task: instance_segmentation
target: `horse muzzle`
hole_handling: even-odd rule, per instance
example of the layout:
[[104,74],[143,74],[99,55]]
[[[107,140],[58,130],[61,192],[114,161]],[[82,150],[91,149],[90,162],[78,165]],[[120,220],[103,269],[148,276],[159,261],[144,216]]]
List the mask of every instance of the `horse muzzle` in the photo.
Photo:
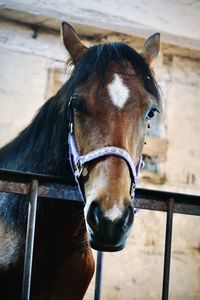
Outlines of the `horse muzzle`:
[[90,203],[86,218],[89,242],[92,248],[96,250],[103,251],[114,252],[122,250],[125,247],[126,241],[133,223],[134,217],[134,209],[131,203],[127,204],[120,216],[116,215],[112,212],[111,214],[103,213],[97,200]]

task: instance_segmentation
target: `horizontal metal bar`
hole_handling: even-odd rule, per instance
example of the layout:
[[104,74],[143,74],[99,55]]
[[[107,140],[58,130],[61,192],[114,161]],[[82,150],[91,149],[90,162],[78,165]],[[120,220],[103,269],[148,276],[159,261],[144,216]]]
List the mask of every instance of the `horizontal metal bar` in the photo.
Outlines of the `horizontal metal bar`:
[[[39,185],[38,192],[38,196],[46,198],[52,198],[65,200],[69,200],[82,202],[78,188],[75,186],[68,185],[62,184],[54,184],[50,183],[48,184],[43,184]],[[14,193],[16,194],[29,195],[30,191],[30,184],[28,183],[24,183],[12,182],[0,180],[0,192]]]
[[73,185],[75,184],[75,180],[64,177],[48,175],[44,174],[40,174],[28,172],[19,171],[15,170],[5,169],[0,168],[0,179],[5,180],[17,182],[30,183],[31,180],[35,179],[39,181],[41,183],[62,183],[66,184]]
[[[174,198],[174,213],[186,214],[191,215],[200,215],[200,198],[199,196],[174,193],[165,192],[161,191],[156,191],[145,189],[137,189],[136,192],[135,203],[135,207],[140,209],[144,209],[160,211],[167,212],[167,203],[170,198]],[[46,198],[51,198],[67,200],[78,201],[82,202],[82,198],[80,196],[78,188],[75,186],[63,184],[53,183],[44,183],[39,185],[38,192],[38,196]],[[28,195],[30,191],[30,183],[24,183],[12,182],[0,180],[0,191],[2,192],[15,193],[19,194]]]
[[191,215],[195,215],[199,216],[200,214],[200,196],[188,194],[177,193],[162,191],[146,189],[137,189],[136,192],[135,203],[135,207],[137,208],[151,210],[161,211],[166,212],[167,210],[167,206],[168,200],[173,198],[174,200],[174,213],[186,214]]
[[[77,185],[73,185],[68,182],[66,178],[23,172],[0,169],[0,191],[28,195],[30,191],[30,179],[36,179],[39,183],[38,196],[59,199],[77,201],[82,201]],[[141,209],[153,210],[166,212],[168,200],[172,198],[174,199],[174,213],[178,213],[192,215],[200,215],[200,196],[187,194],[176,193],[156,190],[146,189],[141,189],[136,189],[135,203],[135,207]]]

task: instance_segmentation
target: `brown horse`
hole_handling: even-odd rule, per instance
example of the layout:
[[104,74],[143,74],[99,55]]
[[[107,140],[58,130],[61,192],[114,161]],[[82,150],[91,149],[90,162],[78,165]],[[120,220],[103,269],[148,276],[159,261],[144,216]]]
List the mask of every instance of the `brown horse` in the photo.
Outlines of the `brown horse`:
[[[3,168],[55,175],[64,176],[74,183],[78,183],[85,205],[71,202],[39,199],[37,211],[37,218],[31,295],[31,299],[60,299],[79,300],[83,298],[94,272],[94,263],[91,251],[90,245],[95,249],[103,251],[119,251],[124,247],[134,219],[134,208],[133,201],[134,191],[141,160],[141,154],[144,142],[145,132],[149,121],[159,109],[160,102],[158,89],[149,66],[154,58],[158,55],[160,40],[159,34],[155,34],[146,41],[140,54],[124,43],[113,43],[94,46],[88,49],[80,40],[72,27],[63,21],[62,28],[64,45],[70,54],[74,67],[73,71],[69,79],[54,96],[45,103],[29,126],[23,131],[10,143],[0,150],[0,167]],[[21,299],[22,271],[28,203],[27,198],[23,196],[1,193],[0,202],[0,290],[5,299]]]

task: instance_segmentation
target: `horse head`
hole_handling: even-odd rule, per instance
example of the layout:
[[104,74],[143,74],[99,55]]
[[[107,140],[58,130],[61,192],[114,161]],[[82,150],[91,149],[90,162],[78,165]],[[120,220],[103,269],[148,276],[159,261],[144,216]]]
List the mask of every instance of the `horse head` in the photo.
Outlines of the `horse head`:
[[[159,93],[150,66],[152,60],[158,56],[160,45],[160,34],[155,34],[147,39],[140,54],[124,43],[114,43],[99,45],[88,48],[82,43],[73,28],[63,21],[62,26],[62,32],[64,44],[70,55],[74,65],[73,78],[81,77],[77,84],[73,86],[70,103],[73,121],[73,132],[78,151],[82,157],[101,148],[104,155],[99,155],[82,166],[79,179],[86,204],[84,210],[86,224],[90,245],[97,250],[108,251],[118,251],[124,247],[134,219],[133,191],[136,183],[138,169],[140,164],[146,129],[149,122],[159,110]],[[110,149],[111,153],[105,155],[104,149]],[[112,155],[113,148],[118,152]],[[120,148],[123,155],[120,155]]]

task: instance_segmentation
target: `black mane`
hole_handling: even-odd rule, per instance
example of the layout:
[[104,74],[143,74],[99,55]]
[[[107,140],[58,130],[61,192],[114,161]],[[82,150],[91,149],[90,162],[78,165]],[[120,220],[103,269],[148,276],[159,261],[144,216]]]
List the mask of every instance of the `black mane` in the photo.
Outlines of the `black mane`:
[[[67,143],[68,125],[68,102],[76,87],[82,82],[88,79],[88,77],[95,71],[103,79],[111,63],[117,62],[123,65],[124,60],[130,61],[134,69],[143,82],[145,89],[159,102],[159,94],[156,83],[147,64],[140,54],[124,43],[111,43],[91,47],[77,64],[74,69],[69,79],[61,88],[56,95],[47,101],[41,108],[29,126],[22,131],[16,138],[0,150],[0,167],[3,168],[48,174],[61,176],[65,176],[72,181],[73,177],[68,160],[68,147]],[[6,219],[12,220],[13,224],[21,223],[26,219],[27,203],[19,200],[23,197],[3,194],[0,200],[0,205],[1,215]],[[8,201],[8,197],[12,197],[12,201]],[[16,206],[16,200],[18,203]]]

